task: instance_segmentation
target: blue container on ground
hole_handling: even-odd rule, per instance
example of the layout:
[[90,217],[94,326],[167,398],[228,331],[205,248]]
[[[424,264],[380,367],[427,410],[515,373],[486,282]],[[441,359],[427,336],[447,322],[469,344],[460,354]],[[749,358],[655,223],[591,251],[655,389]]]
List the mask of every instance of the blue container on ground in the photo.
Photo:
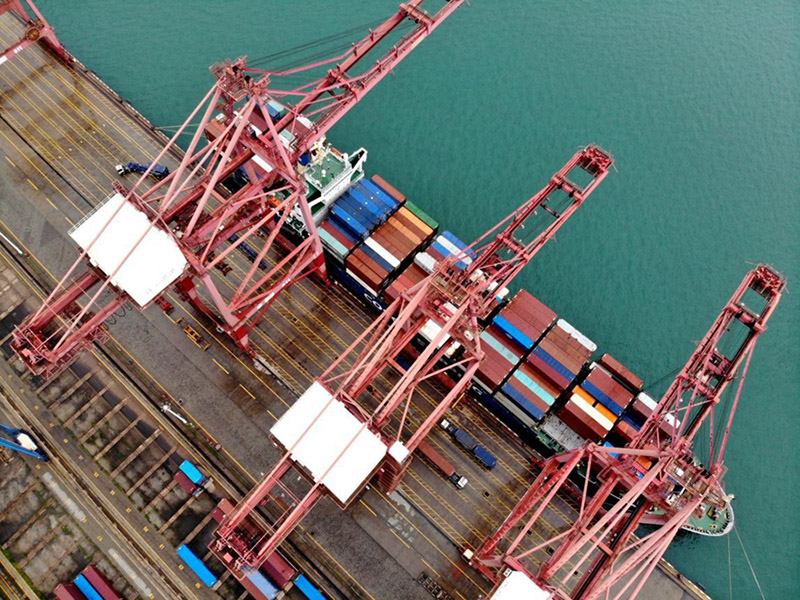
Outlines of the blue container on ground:
[[180,469],[187,477],[191,481],[197,485],[201,485],[205,479],[201,472],[188,460],[184,460],[180,465]]
[[301,574],[295,580],[295,587],[309,600],[327,600],[308,580],[305,576]]
[[99,594],[86,578],[83,574],[76,576],[74,583],[75,585],[88,600],[103,600],[102,596]]
[[472,452],[473,454],[483,466],[490,470],[496,467],[497,461],[495,457],[487,450],[479,445],[474,448]]
[[219,580],[198,557],[185,545],[182,545],[177,548],[177,554],[207,587],[213,587]]
[[274,600],[278,595],[280,591],[272,582],[259,571],[252,571],[245,576],[264,596],[270,600]]

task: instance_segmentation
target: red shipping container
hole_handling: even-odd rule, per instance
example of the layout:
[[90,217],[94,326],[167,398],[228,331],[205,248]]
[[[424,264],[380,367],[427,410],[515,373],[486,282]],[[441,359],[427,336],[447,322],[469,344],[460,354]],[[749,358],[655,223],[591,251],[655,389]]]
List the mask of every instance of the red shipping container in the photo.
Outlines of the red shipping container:
[[349,239],[340,231],[335,227],[326,221],[321,224],[320,228],[323,229],[346,248],[351,251],[355,244],[355,243]]
[[534,320],[545,324],[545,327],[553,323],[557,317],[556,313],[527,291],[523,289],[516,294],[509,304],[510,309],[515,311]]
[[538,373],[545,378],[557,388],[562,391],[571,383],[567,379],[557,372],[540,358],[532,353],[527,357],[526,361],[535,368]]
[[563,421],[579,435],[589,440],[598,441],[606,435],[606,430],[573,402],[570,401],[557,412],[559,418]]
[[178,483],[180,487],[190,495],[194,493],[199,487],[191,481],[182,471],[178,471],[173,475],[173,479]]
[[585,380],[594,385],[618,404],[624,408],[630,403],[632,396],[631,392],[618,383],[608,374],[595,367],[589,374]]
[[372,182],[379,186],[381,188],[388,194],[396,200],[402,204],[406,202],[406,196],[400,192],[379,175],[376,174],[371,177]]
[[213,511],[212,516],[216,522],[221,523],[224,518],[234,507],[234,506],[230,500],[224,497],[218,504]]
[[116,591],[111,584],[99,570],[93,565],[89,565],[81,572],[98,593],[102,596],[103,600],[122,600],[122,598]]
[[644,384],[643,380],[634,374],[612,356],[607,353],[602,355],[598,362],[601,365],[622,381],[627,383],[633,390],[637,391],[641,389]]
[[568,354],[557,346],[553,345],[549,340],[545,339],[538,345],[547,353],[562,364],[566,368],[573,373],[577,375],[583,366],[584,362]]
[[412,263],[404,273],[405,276],[409,278],[409,280],[416,284],[421,282],[429,276],[422,268],[417,265]]
[[86,600],[84,595],[80,591],[73,583],[69,582],[65,583],[60,583],[53,591],[57,600]]
[[614,427],[614,431],[618,434],[628,443],[632,441],[638,432],[634,427],[627,422],[623,420],[619,420]]
[[298,571],[278,552],[274,552],[267,559],[262,568],[267,575],[279,589],[285,590],[298,573]]

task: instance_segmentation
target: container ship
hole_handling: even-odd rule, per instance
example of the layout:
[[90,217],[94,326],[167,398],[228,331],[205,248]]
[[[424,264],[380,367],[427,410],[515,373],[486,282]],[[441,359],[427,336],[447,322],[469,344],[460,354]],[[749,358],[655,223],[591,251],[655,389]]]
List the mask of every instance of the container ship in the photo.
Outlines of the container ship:
[[[481,337],[485,356],[469,390],[471,396],[528,445],[544,456],[583,446],[587,441],[618,447],[629,445],[658,404],[645,390],[643,381],[609,353],[598,353],[598,345],[524,288],[509,298],[509,289],[498,290],[495,310],[485,322]],[[381,312],[404,292],[421,282],[447,257],[455,257],[464,266],[472,260],[467,244],[450,231],[441,229],[439,223],[380,175],[365,176],[364,165],[368,153],[362,148],[351,154],[343,153],[324,140],[304,158],[303,172],[308,188],[308,198],[323,246],[329,276],[372,311]],[[702,535],[720,536],[732,529],[735,515],[728,500],[724,509],[708,505],[683,528]],[[307,235],[301,214],[289,217],[282,233],[294,245]],[[668,436],[680,426],[668,413],[661,429]],[[286,110],[273,101],[270,105],[270,119],[279,120]],[[422,330],[419,349],[432,339],[434,332]],[[257,253],[245,244],[238,246],[252,260]],[[457,359],[458,347],[449,348],[447,357]],[[456,366],[449,376],[454,380],[462,376]],[[645,470],[649,467],[646,457],[638,458]]]

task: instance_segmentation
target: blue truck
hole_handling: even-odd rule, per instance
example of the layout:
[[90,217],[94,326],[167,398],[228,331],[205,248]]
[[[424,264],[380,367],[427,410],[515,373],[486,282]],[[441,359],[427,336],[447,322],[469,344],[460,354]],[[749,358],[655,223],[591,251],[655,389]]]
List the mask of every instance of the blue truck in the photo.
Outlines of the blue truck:
[[468,452],[483,466],[490,470],[496,467],[497,460],[490,452],[480,445],[477,442],[473,437],[464,430],[456,426],[447,419],[443,419],[440,423],[440,427],[450,435],[456,442],[459,445]]
[[[141,164],[133,162],[129,162],[126,164],[119,164],[115,166],[115,169],[119,175],[123,176],[133,172],[138,173],[145,173],[152,163]],[[150,173],[151,176],[159,180],[165,178],[170,172],[168,168],[162,165],[156,164],[153,167]]]

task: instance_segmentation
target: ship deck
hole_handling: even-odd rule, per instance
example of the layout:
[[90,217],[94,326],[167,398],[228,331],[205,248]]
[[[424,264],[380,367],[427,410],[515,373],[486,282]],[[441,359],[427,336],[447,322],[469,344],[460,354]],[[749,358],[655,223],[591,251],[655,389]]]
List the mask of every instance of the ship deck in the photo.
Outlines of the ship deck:
[[[375,315],[341,290],[307,278],[281,294],[253,332],[252,341],[269,369],[260,368],[239,354],[209,321],[197,315],[171,292],[164,295],[176,308],[170,317],[153,306],[141,314],[131,308],[110,327],[114,342],[127,351],[131,366],[156,381],[193,424],[256,481],[279,457],[268,437],[269,428],[319,374],[337,357],[370,322]],[[485,471],[437,428],[428,441],[470,481],[466,489],[459,491],[418,458],[396,493],[387,495],[371,485],[344,514],[330,501],[319,503],[295,534],[317,550],[319,563],[340,572],[342,589],[349,589],[350,597],[422,599],[430,596],[415,580],[423,571],[432,575],[455,598],[476,599],[492,586],[458,557],[463,546],[475,546],[500,523],[535,476],[530,460],[535,454],[479,406],[465,399],[449,415],[498,457],[497,469]],[[90,210],[109,195],[115,181],[132,184],[116,174],[113,165],[131,160],[144,163],[155,157],[167,139],[99,79],[79,66],[67,67],[40,46],[32,46],[0,67],[0,176],[0,229],[31,254],[29,259],[56,281],[79,255],[66,232]],[[705,597],[667,570],[658,570],[641,596],[650,600],[674,600]],[[566,498],[558,509],[548,514],[542,527],[562,532],[576,512]],[[10,14],[0,16],[0,44],[9,45],[23,30]],[[420,415],[440,397],[443,390],[428,385],[412,411]],[[207,352],[190,340],[176,323],[179,317],[212,343]],[[230,265],[241,274],[250,267],[246,257],[237,254]],[[174,156],[162,162],[172,168],[180,157]],[[233,285],[220,273],[217,285]]]

